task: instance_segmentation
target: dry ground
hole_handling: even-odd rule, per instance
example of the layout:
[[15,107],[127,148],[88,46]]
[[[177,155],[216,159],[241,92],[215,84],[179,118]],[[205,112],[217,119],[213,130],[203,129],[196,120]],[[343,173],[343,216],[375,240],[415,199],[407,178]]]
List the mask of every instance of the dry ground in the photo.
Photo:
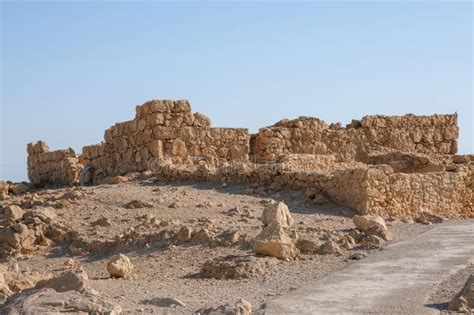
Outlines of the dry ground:
[[[294,230],[303,238],[316,239],[325,233],[354,228],[351,218],[354,214],[349,209],[331,204],[315,205],[299,191],[284,191],[272,194],[265,189],[243,185],[168,183],[148,179],[113,185],[104,185],[80,189],[83,195],[56,211],[59,221],[73,231],[85,246],[51,246],[41,252],[17,257],[11,257],[4,262],[9,268],[42,276],[61,274],[65,270],[64,262],[71,258],[89,274],[91,287],[122,306],[126,313],[161,313],[165,312],[190,313],[204,307],[233,303],[242,298],[252,303],[254,310],[260,309],[267,300],[287,293],[343,268],[349,268],[353,261],[349,257],[353,250],[344,251],[341,255],[302,254],[299,260],[286,262],[271,258],[257,257],[264,274],[255,274],[246,279],[221,280],[204,278],[198,274],[205,261],[227,255],[254,256],[249,243],[262,229],[260,218],[263,209],[271,199],[282,200],[288,205],[295,221]],[[143,240],[142,233],[152,233],[154,229],[167,228],[178,230],[185,225],[196,231],[207,229],[211,234],[218,235],[224,232],[238,232],[241,241],[223,244],[196,242],[171,244],[167,242]],[[116,252],[126,253],[136,268],[132,277],[124,279],[111,279],[106,268],[107,263]],[[387,224],[396,242],[428,230],[430,226],[393,221]],[[187,306],[171,309],[164,309],[147,303],[150,299],[171,297],[181,300]],[[118,235],[131,232],[131,227],[140,232],[130,244],[110,245]],[[43,198],[59,197],[72,189],[56,189],[37,192]],[[129,208],[125,206],[132,200],[139,200],[150,207]],[[93,222],[105,218],[109,220],[110,226],[94,226]],[[86,251],[87,246],[94,248],[93,253]]]

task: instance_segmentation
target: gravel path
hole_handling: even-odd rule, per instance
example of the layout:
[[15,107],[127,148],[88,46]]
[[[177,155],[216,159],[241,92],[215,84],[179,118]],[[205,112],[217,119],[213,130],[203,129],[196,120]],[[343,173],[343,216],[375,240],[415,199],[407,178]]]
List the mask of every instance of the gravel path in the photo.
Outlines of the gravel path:
[[451,221],[438,225],[427,232],[410,239],[392,245],[343,271],[325,278],[314,284],[306,286],[294,291],[290,294],[268,302],[264,314],[379,314],[439,314],[439,309],[429,304],[430,296],[442,282],[454,273],[464,268],[474,261],[474,220],[465,221]]

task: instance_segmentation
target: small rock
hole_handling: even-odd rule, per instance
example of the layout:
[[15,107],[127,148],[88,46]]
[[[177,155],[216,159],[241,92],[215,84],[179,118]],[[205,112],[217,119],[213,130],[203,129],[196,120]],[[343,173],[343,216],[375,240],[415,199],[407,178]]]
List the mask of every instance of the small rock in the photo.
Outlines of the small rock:
[[98,226],[107,227],[112,225],[112,224],[108,218],[103,217],[91,223],[92,226]]
[[123,254],[119,254],[119,255],[114,256],[111,261],[107,264],[107,269],[109,273],[112,278],[119,278],[126,277],[130,276],[133,272],[134,271],[134,267],[129,258]]
[[177,235],[178,239],[182,241],[186,241],[186,242],[191,240],[193,231],[190,227],[186,226],[184,226],[178,231]]
[[340,255],[342,252],[342,250],[340,246],[334,242],[332,241],[328,241],[322,246],[321,251],[321,253],[325,255]]
[[12,187],[11,186],[11,191],[16,195],[23,194],[27,192],[31,189],[29,185],[25,183],[19,183],[21,184],[17,184]]
[[250,315],[252,312],[252,307],[251,303],[243,299],[242,299],[233,305],[228,304],[214,308],[202,308],[196,312],[202,315]]
[[349,259],[356,260],[360,260],[368,256],[368,255],[366,252],[362,252],[358,251],[353,253],[349,256]]
[[271,204],[264,209],[262,216],[262,221],[265,226],[270,225],[268,224],[274,223],[278,224],[284,227],[290,227],[293,225],[294,221],[288,208],[287,205],[282,202]]
[[423,211],[416,217],[415,221],[418,223],[428,225],[433,224],[437,224],[442,223],[446,220],[445,218],[430,211]]
[[141,303],[146,304],[148,304],[164,308],[173,307],[173,306],[178,307],[183,307],[187,306],[184,303],[177,299],[171,298],[155,298],[150,300],[146,300]]
[[360,216],[356,215],[353,219],[354,224],[358,230],[363,232],[367,235],[374,235],[378,236],[387,241],[391,241],[391,235],[387,227],[383,218],[379,216],[368,215]]
[[24,213],[25,213],[23,209],[17,205],[11,205],[4,208],[4,210],[5,218],[8,220],[12,220],[14,221],[19,220],[23,217]]
[[135,199],[133,200],[132,200],[123,206],[128,209],[149,208],[153,208],[154,206],[154,204],[152,203],[140,200]]
[[276,257],[276,258],[287,261],[295,259],[299,253],[299,250],[294,245],[292,240],[286,232],[282,226],[276,223],[271,223],[263,229],[263,231],[255,238],[253,249],[255,253],[260,254]]
[[309,240],[304,239],[300,239],[297,243],[297,248],[303,252],[312,253],[316,253],[320,251],[321,249],[321,245],[316,242]]
[[65,261],[64,262],[63,264],[65,268],[71,269],[75,267],[76,265],[76,261],[74,259],[70,258]]
[[316,205],[321,205],[326,204],[330,202],[328,198],[327,198],[321,194],[316,194],[312,201]]

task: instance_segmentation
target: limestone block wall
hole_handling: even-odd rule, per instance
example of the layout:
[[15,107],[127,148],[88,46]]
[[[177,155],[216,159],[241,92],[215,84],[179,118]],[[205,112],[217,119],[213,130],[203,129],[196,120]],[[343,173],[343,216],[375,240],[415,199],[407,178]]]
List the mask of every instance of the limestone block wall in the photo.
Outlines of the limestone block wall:
[[453,154],[457,152],[458,129],[457,124],[457,114],[449,115],[415,116],[410,114],[403,116],[366,116],[359,121],[355,120],[349,125],[344,128],[337,124],[328,125],[317,118],[301,117],[295,120],[283,120],[270,127],[261,128],[254,142],[254,146],[251,150],[255,155],[257,161],[274,161],[279,155],[290,154],[337,154],[346,159],[354,159],[361,160],[369,152],[380,151],[384,152],[397,151],[436,154]]
[[155,161],[162,158],[172,158],[177,163],[181,163],[189,157],[212,156],[224,160],[243,161],[248,160],[249,142],[250,137],[247,129],[227,128],[210,128],[211,122],[205,115],[191,112],[191,108],[188,101],[153,100],[136,107],[136,115],[134,120],[116,124],[104,132],[105,143],[83,147],[83,156],[85,165],[90,166],[105,176],[120,174],[148,169],[150,161]]
[[385,217],[403,218],[426,210],[448,217],[474,217],[474,201],[473,166],[469,163],[452,172],[402,173],[394,173],[390,166],[382,165],[343,171],[337,174],[324,184],[324,188],[334,201],[348,206],[363,214],[375,214]]
[[71,185],[78,182],[80,172],[82,167],[73,149],[70,148],[65,150],[49,151],[48,145],[43,141],[27,144],[28,161],[27,159],[28,169],[28,176],[31,183],[37,186],[43,186],[48,184]]

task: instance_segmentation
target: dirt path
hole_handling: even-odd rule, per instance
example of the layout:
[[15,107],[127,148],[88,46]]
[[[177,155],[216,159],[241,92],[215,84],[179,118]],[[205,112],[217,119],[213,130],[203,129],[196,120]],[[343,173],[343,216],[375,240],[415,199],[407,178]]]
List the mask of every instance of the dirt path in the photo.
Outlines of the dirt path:
[[474,261],[474,220],[452,221],[437,226],[425,233],[408,240],[390,245],[384,250],[334,275],[329,276],[314,284],[303,287],[290,294],[268,302],[264,314],[333,314],[438,314],[439,310],[435,306],[427,305],[430,295],[444,279]]

